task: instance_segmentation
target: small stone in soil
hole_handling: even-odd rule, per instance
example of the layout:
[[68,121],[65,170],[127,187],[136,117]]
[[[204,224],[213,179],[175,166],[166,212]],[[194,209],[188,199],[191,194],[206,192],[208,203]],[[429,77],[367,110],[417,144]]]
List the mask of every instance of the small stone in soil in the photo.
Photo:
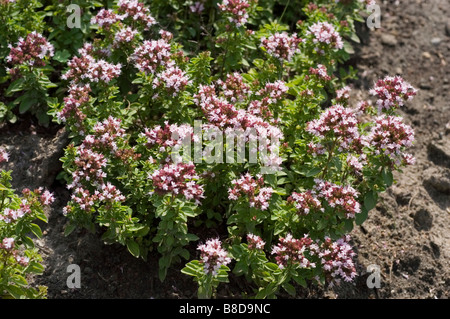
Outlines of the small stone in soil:
[[397,45],[397,40],[395,36],[394,35],[385,33],[381,35],[381,43],[385,45],[393,47]]
[[431,39],[431,44],[434,45],[438,45],[442,42],[441,38],[435,37]]

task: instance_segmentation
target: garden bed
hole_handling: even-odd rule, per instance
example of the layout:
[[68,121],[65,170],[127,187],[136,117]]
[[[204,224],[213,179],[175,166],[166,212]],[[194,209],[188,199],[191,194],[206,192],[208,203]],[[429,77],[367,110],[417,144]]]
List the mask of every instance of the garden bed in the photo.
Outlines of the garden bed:
[[[448,222],[450,215],[450,111],[448,102],[450,41],[449,28],[444,22],[450,13],[450,5],[446,0],[419,1],[388,1],[381,6],[381,28],[370,31],[362,24],[357,24],[361,43],[348,63],[358,70],[358,79],[353,81],[352,102],[368,98],[368,91],[378,79],[387,75],[400,74],[419,90],[415,98],[399,112],[415,131],[416,141],[411,152],[416,158],[416,164],[394,174],[396,183],[380,196],[380,201],[363,224],[353,229],[351,243],[357,253],[356,262],[357,277],[354,282],[326,289],[309,284],[307,288],[297,287],[297,298],[449,298],[450,231]],[[13,171],[13,187],[17,189],[44,187],[53,191],[56,200],[48,211],[48,224],[42,223],[43,237],[35,242],[43,258],[44,273],[31,279],[31,283],[48,286],[48,298],[196,298],[197,286],[192,278],[181,273],[184,263],[171,267],[163,283],[158,278],[158,252],[150,252],[146,261],[133,257],[123,244],[103,244],[99,235],[77,228],[68,236],[63,235],[68,221],[62,210],[70,199],[70,193],[62,180],[56,178],[62,168],[60,159],[69,140],[64,126],[53,124],[48,128],[41,127],[34,118],[26,116],[14,124],[6,124],[1,128],[0,143],[10,153],[10,160],[4,167]],[[251,290],[244,281],[230,273],[230,284],[218,286],[217,298],[242,298],[241,293]],[[381,287],[373,290],[367,287],[367,266],[379,265],[381,272]],[[66,281],[69,274],[66,267],[71,264],[78,264],[81,270],[81,288],[68,288]],[[200,228],[204,239],[218,235],[221,230]],[[282,291],[278,298],[293,298]],[[195,246],[188,248],[195,255]]]

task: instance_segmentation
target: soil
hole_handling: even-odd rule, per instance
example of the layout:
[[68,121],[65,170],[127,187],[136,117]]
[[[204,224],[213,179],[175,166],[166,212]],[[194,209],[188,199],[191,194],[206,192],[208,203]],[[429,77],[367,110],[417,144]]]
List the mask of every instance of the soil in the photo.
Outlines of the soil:
[[[353,82],[353,102],[368,98],[367,92],[377,79],[389,75],[399,74],[419,90],[418,95],[401,112],[406,122],[414,128],[416,139],[412,152],[416,159],[416,164],[395,175],[396,183],[380,196],[380,202],[363,225],[355,228],[352,235],[359,275],[354,283],[326,289],[319,287],[299,288],[297,298],[422,299],[429,298],[447,299],[450,295],[450,223],[450,107],[448,98],[450,51],[450,3],[446,0],[398,0],[384,2],[381,6],[381,28],[370,30],[363,24],[358,25],[361,42],[349,64],[358,69],[358,79]],[[157,256],[149,256],[148,261],[134,258],[121,244],[105,245],[97,235],[78,229],[66,238],[63,233],[67,220],[62,214],[62,209],[70,196],[64,185],[56,177],[61,168],[60,158],[68,141],[63,128],[56,125],[44,130],[28,118],[15,125],[0,128],[0,146],[6,147],[11,156],[6,168],[13,170],[13,184],[16,189],[46,187],[55,193],[56,201],[48,212],[49,224],[41,224],[45,236],[36,243],[43,257],[44,274],[33,279],[33,283],[48,286],[48,299],[163,298],[195,298],[196,286],[190,277],[180,274],[181,267],[170,270],[166,279],[162,284],[158,278]],[[219,288],[218,297],[241,297],[240,292],[246,289],[239,280],[231,276],[231,284]],[[66,268],[71,264],[79,264],[81,272],[81,288],[68,288],[67,279],[70,274]],[[368,288],[369,265],[376,265],[380,271],[380,288]]]

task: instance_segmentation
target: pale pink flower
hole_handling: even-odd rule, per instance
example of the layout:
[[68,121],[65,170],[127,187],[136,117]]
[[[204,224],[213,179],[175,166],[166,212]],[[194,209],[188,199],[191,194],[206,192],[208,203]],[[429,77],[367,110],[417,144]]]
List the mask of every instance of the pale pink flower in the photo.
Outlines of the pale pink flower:
[[212,274],[214,277],[223,264],[225,266],[231,262],[231,258],[228,255],[227,251],[222,248],[222,244],[219,239],[208,239],[205,244],[199,245],[197,249],[201,252],[200,260],[204,267],[204,272],[207,274]]
[[[328,22],[318,22],[310,26],[306,34],[313,36],[312,40],[314,44],[319,44],[328,46],[335,49],[343,49],[343,41],[339,33],[335,29],[333,25]],[[320,52],[322,51],[319,48],[316,49]]]
[[287,32],[282,32],[280,33],[275,33],[267,38],[262,36],[261,41],[262,46],[266,49],[269,54],[280,60],[285,60],[290,61],[295,54],[300,52],[299,45],[302,41],[302,39],[298,38],[296,32],[290,36]]

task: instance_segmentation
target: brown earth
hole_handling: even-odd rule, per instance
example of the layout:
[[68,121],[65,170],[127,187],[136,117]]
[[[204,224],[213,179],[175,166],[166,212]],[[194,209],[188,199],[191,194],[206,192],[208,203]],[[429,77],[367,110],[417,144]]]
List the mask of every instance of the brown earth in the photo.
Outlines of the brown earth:
[[[367,96],[368,90],[378,78],[398,73],[419,90],[418,95],[402,111],[405,121],[414,127],[416,139],[412,152],[417,159],[416,164],[395,175],[396,183],[381,196],[380,202],[363,225],[354,229],[352,236],[356,252],[359,275],[355,283],[326,290],[318,287],[298,290],[298,298],[381,298],[386,299],[409,298],[449,298],[450,282],[449,274],[450,252],[450,108],[447,94],[449,88],[450,26],[448,20],[450,4],[447,0],[404,0],[388,1],[381,6],[381,28],[369,31],[364,24],[359,26],[362,41],[350,63],[358,69],[359,79],[353,83],[354,103]],[[97,235],[78,229],[66,238],[63,233],[66,220],[61,211],[70,196],[64,185],[55,179],[61,168],[59,160],[67,141],[63,130],[58,127],[46,131],[32,125],[29,119],[17,125],[0,128],[0,146],[6,147],[11,156],[6,168],[13,170],[13,185],[18,189],[43,186],[51,189],[56,195],[56,202],[48,213],[50,223],[41,225],[45,236],[37,242],[46,266],[44,274],[34,279],[34,283],[48,286],[48,298],[193,298],[197,292],[192,279],[180,273],[180,268],[171,270],[164,283],[159,282],[157,258],[151,258],[146,262],[135,258],[121,245],[104,245]],[[81,288],[68,288],[66,281],[69,274],[66,267],[70,264],[79,264],[81,271]],[[379,265],[381,276],[381,288],[369,289],[366,283],[368,265]],[[239,297],[242,282],[232,277],[230,285],[219,288],[219,297]]]

